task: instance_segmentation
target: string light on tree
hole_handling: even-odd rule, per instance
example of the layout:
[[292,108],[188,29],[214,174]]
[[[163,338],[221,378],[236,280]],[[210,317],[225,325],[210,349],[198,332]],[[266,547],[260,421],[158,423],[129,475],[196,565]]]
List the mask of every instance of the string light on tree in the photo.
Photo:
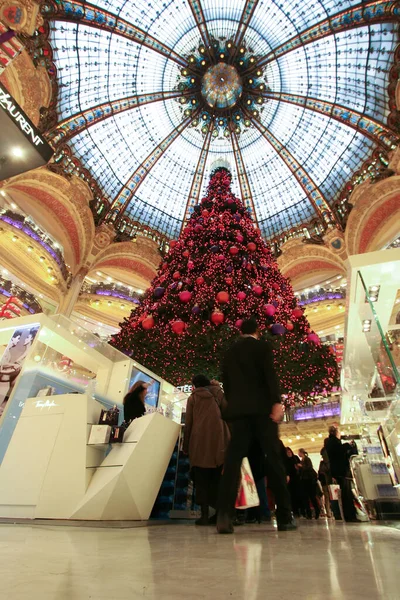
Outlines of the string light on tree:
[[111,340],[114,346],[175,385],[183,385],[189,382],[194,374],[202,372],[216,378],[220,377],[220,363],[222,355],[236,337],[242,321],[255,315],[263,335],[271,341],[285,403],[289,406],[303,403],[331,390],[337,383],[338,370],[335,358],[312,331],[297,301],[290,283],[280,272],[276,262],[243,204],[231,191],[231,173],[224,167],[218,167],[212,174],[206,195],[194,209],[191,217],[179,239],[170,243],[170,249],[149,289],[143,294],[139,307],[121,323],[121,331]]

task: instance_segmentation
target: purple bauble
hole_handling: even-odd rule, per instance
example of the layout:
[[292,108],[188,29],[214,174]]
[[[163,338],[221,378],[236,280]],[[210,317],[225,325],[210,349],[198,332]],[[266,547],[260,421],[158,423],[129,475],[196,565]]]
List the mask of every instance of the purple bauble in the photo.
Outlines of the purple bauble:
[[165,292],[165,288],[161,287],[156,287],[154,291],[154,297],[157,299],[161,299]]
[[167,287],[172,290],[176,288],[177,287],[177,283],[175,282],[171,284]]
[[225,270],[227,273],[231,273],[233,271],[233,267],[231,266],[227,266]]
[[217,253],[219,251],[219,247],[220,246],[214,245],[210,247],[210,251],[214,253]]
[[271,326],[271,333],[274,335],[283,335],[285,332],[286,331],[284,326],[282,324],[276,323]]
[[240,222],[241,218],[242,217],[238,214],[235,214],[233,217],[235,221]]
[[194,305],[191,312],[192,312],[192,314],[196,315],[200,314],[201,310],[199,306],[198,305]]
[[278,302],[275,300],[274,299],[271,303],[276,309],[279,305],[279,302]]

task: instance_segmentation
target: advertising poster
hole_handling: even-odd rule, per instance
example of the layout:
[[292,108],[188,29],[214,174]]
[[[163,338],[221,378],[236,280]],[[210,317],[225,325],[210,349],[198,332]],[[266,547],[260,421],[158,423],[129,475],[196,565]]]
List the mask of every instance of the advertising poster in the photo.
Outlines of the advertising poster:
[[18,376],[22,368],[25,359],[29,351],[39,329],[39,324],[17,328],[13,333],[11,338],[8,344],[5,348],[0,361],[0,420],[4,411]]
[[140,381],[149,384],[145,400],[146,405],[153,407],[157,407],[160,389],[160,382],[143,372],[133,367],[132,369],[130,382],[129,389],[131,389],[135,383]]

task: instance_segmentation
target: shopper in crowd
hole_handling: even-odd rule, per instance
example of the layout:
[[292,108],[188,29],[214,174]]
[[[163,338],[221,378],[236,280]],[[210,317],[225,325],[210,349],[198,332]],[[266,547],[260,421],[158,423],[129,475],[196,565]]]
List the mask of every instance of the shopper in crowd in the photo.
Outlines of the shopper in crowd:
[[331,475],[341,487],[341,497],[344,519],[349,522],[357,522],[351,483],[351,478],[348,449],[346,445],[342,444],[340,431],[338,425],[331,425],[329,428],[329,437],[325,439],[324,443],[328,456],[330,465]]
[[311,504],[314,509],[315,515],[315,519],[318,519],[320,514],[320,506],[317,497],[317,481],[318,477],[316,471],[314,470],[312,462],[304,448],[299,449],[300,462],[297,466],[299,470],[300,476],[301,486],[304,504],[303,510],[307,519],[312,519]]
[[285,457],[286,469],[289,480],[288,479],[288,484],[293,512],[295,516],[300,516],[302,507],[302,497],[300,477],[298,466],[300,462],[299,456],[295,455],[290,447],[286,447],[285,450]]
[[333,514],[331,508],[329,489],[329,487],[332,483],[332,477],[330,469],[329,457],[325,447],[320,450],[321,459],[320,466],[319,464],[318,478],[322,487],[323,493],[323,497],[326,515],[328,519],[333,518]]
[[146,411],[145,406],[145,400],[149,384],[143,381],[137,381],[131,388],[123,400],[124,410],[124,421],[127,423],[144,415]]
[[233,344],[224,357],[222,374],[227,406],[223,416],[230,424],[232,434],[225,461],[218,502],[219,512],[217,522],[218,533],[233,533],[232,520],[240,477],[240,469],[242,460],[248,453],[253,443],[257,441],[263,454],[267,458],[268,480],[276,498],[278,530],[291,530],[297,528],[292,519],[290,499],[278,436],[278,423],[284,418],[277,376],[275,371],[272,351],[268,343],[260,340],[260,333],[255,319],[249,319],[242,322],[240,339]]
[[209,507],[216,508],[217,502],[218,489],[226,451],[230,436],[228,426],[222,418],[221,412],[225,405],[225,398],[220,385],[215,381],[211,382],[206,376],[200,374],[192,378],[193,391],[187,402],[185,422],[185,432],[183,449],[185,453],[189,455],[189,459],[196,492],[196,502],[201,508],[201,517],[196,521],[196,525],[209,525]]

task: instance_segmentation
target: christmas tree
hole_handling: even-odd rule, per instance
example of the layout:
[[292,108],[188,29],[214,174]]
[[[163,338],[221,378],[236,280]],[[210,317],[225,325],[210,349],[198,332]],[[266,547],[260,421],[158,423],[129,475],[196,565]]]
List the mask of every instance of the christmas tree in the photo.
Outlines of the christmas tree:
[[114,346],[175,385],[189,384],[194,373],[203,373],[219,378],[221,357],[237,335],[243,319],[255,316],[264,335],[272,344],[282,392],[288,405],[300,404],[330,390],[337,384],[338,373],[336,360],[330,348],[322,345],[317,335],[311,331],[301,308],[297,306],[295,295],[289,281],[281,274],[269,248],[263,240],[249,213],[231,191],[231,175],[226,168],[218,168],[212,174],[206,195],[194,210],[178,241],[171,242],[170,249],[150,287],[143,296],[140,306],[121,324],[121,329],[111,342]]

